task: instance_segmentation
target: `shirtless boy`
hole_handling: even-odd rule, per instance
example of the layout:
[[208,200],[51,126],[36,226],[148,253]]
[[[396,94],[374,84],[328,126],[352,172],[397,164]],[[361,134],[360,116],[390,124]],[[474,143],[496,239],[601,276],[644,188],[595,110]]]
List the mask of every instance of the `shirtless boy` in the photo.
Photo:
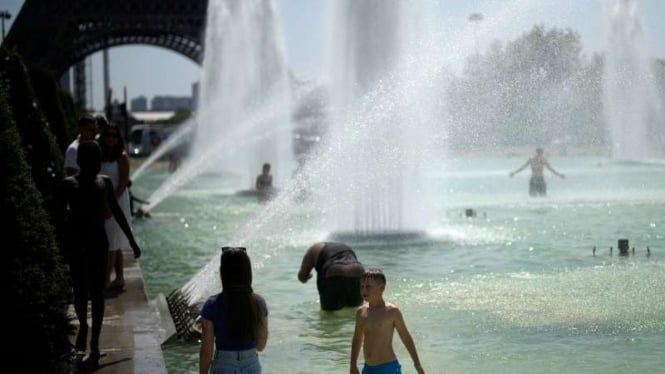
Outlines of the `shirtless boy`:
[[397,331],[399,336],[411,357],[418,374],[424,374],[425,372],[421,365],[414,342],[407,328],[400,310],[396,305],[384,301],[383,296],[387,279],[380,269],[368,269],[361,278],[361,294],[367,302],[356,310],[356,322],[351,351],[350,374],[359,374],[357,362],[362,342],[365,363],[361,374],[382,374],[386,373],[397,374],[401,373],[401,367],[393,350],[392,344],[393,332]]

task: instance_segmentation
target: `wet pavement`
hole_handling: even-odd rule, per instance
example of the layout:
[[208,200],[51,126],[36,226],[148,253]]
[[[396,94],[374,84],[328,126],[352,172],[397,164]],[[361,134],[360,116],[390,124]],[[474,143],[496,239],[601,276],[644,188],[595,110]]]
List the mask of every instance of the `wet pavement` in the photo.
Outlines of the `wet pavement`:
[[[131,250],[124,252],[125,276],[125,291],[109,294],[105,303],[105,313],[100,340],[100,348],[102,355],[97,366],[93,365],[72,367],[72,373],[79,373],[92,372],[102,374],[145,374],[158,374],[167,373],[161,345],[162,338],[164,331],[160,324],[160,319],[158,309],[155,304],[147,299],[140,265],[133,257]],[[92,323],[88,314],[88,324]],[[70,338],[74,343],[75,335]],[[74,316],[73,307],[70,313]],[[78,325],[74,317],[74,324]]]

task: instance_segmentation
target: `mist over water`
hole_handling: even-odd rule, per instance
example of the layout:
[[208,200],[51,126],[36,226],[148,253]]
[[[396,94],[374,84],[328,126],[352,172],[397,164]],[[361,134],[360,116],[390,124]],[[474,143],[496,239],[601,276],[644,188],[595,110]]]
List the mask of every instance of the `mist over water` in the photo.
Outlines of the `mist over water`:
[[[443,101],[445,88],[457,78],[448,71],[452,62],[460,60],[460,54],[473,52],[475,35],[440,35],[432,30],[426,1],[395,1],[387,7],[385,1],[334,1],[329,16],[329,73],[326,108],[322,141],[303,161],[297,171],[292,163],[291,124],[291,98],[281,46],[279,25],[271,3],[214,1],[210,3],[207,43],[211,46],[205,57],[201,112],[198,116],[194,145],[189,160],[155,192],[165,197],[204,172],[237,179],[239,189],[249,188],[262,163],[271,161],[280,192],[274,199],[241,224],[232,237],[220,239],[228,243],[267,248],[257,266],[263,266],[296,238],[307,237],[311,240],[325,240],[331,232],[349,232],[359,236],[406,231],[442,232],[440,220],[435,219],[436,209],[442,207],[430,180],[447,164],[444,155],[448,145],[450,126],[456,126],[456,105]],[[530,128],[531,132],[546,138],[545,123],[535,123],[566,103],[567,81],[563,72],[546,65],[536,75],[520,76],[524,85],[510,84],[508,93],[544,85],[544,91],[524,99],[529,105],[526,118],[506,116],[505,123],[532,122],[541,128]],[[215,256],[183,287],[193,303],[217,289],[216,263],[219,259]],[[488,127],[494,121],[482,114],[493,108],[482,105],[471,105],[473,127],[460,128],[467,139],[474,139],[473,131]],[[513,16],[536,5],[521,3],[500,10]],[[497,86],[487,85],[487,89],[506,89],[504,82],[497,82]],[[504,27],[502,22],[489,22],[488,28]],[[544,40],[548,34],[536,28],[536,35]],[[549,82],[556,72],[562,76],[561,81]],[[492,132],[480,137],[492,141]],[[559,33],[562,41],[571,34]],[[546,63],[548,55],[537,55]],[[509,133],[501,135],[510,140]]]
[[177,145],[184,136],[191,136],[192,140],[187,158],[183,163],[149,198],[150,203],[145,209],[150,210],[182,186],[204,173],[225,173],[235,181],[234,185],[236,190],[254,189],[254,178],[260,171],[263,163],[270,163],[275,177],[273,182],[277,185],[285,182],[285,176],[290,175],[294,162],[292,148],[291,97],[281,30],[272,1],[249,0],[245,1],[211,0],[208,5],[203,70],[201,81],[201,99],[195,121],[181,131],[175,139],[158,151],[162,155],[171,150],[170,144]]
[[209,3],[201,93],[201,109],[198,115],[196,134],[192,148],[192,158],[197,158],[213,147],[222,151],[242,141],[249,143],[237,149],[214,166],[217,171],[229,171],[237,174],[244,183],[243,188],[253,188],[254,177],[259,173],[263,162],[271,163],[276,176],[283,176],[291,168],[293,160],[291,142],[290,109],[290,93],[281,28],[272,1],[242,1],[214,0]]
[[637,0],[606,0],[605,7],[607,22],[608,48],[606,52],[604,75],[604,111],[611,138],[612,157],[616,160],[644,161],[662,158],[665,154],[665,110],[662,97],[657,87],[651,57],[649,56]]
[[[434,89],[441,76],[440,52],[429,39],[423,27],[423,3],[395,1],[388,7],[385,1],[374,2],[336,1],[330,16],[330,85],[326,88],[329,97],[325,135],[290,181],[281,188],[279,195],[239,229],[231,242],[242,243],[261,241],[270,236],[271,253],[279,252],[289,241],[282,235],[296,231],[313,233],[322,241],[329,233],[340,231],[355,233],[360,236],[410,230],[425,231],[433,215],[428,211],[426,187],[423,183],[434,169],[440,166],[440,154],[433,149],[442,127],[437,128],[440,112],[434,104]],[[215,278],[209,275],[214,266],[210,264],[196,275],[184,288],[193,300],[208,293]],[[305,207],[309,213],[305,220],[300,215]]]
[[423,18],[424,4],[420,1],[348,1],[334,1],[331,13],[331,51],[330,56],[331,86],[331,127],[328,134],[337,149],[329,155],[337,161],[330,173],[333,177],[325,193],[337,198],[335,206],[331,207],[336,215],[336,229],[362,235],[409,230],[423,229],[424,205],[416,198],[421,182],[421,174],[435,160],[428,155],[432,148],[432,139],[436,138],[436,124],[441,114],[435,113],[430,99],[434,94],[427,86],[426,76],[418,73],[431,69],[419,55],[425,33]]
[[[528,174],[510,180],[506,173],[524,160],[522,156],[444,157],[447,148],[486,150],[560,139],[585,147],[601,138],[590,132],[572,132],[600,116],[600,67],[587,75],[578,73],[575,57],[559,72],[553,58],[561,51],[541,48],[546,40],[574,40],[572,33],[535,29],[517,43],[486,52],[477,49],[476,36],[488,37],[528,12],[540,9],[543,1],[513,1],[493,12],[486,8],[479,36],[471,25],[452,36],[433,32],[426,1],[338,1],[330,2],[330,60],[322,122],[326,124],[320,141],[299,167],[273,173],[281,180],[279,194],[266,205],[219,190],[231,178],[245,189],[264,161],[233,158],[259,144],[262,151],[275,149],[266,144],[292,125],[289,120],[273,126],[273,119],[285,116],[293,109],[268,88],[234,96],[225,88],[245,81],[249,86],[282,87],[260,68],[244,74],[224,76],[223,66],[241,71],[252,64],[235,55],[237,65],[225,65],[222,50],[206,59],[207,123],[200,125],[195,154],[158,189],[166,197],[187,182],[197,180],[171,199],[149,220],[138,223],[139,230],[161,240],[153,255],[165,258],[150,270],[150,257],[141,265],[170,287],[182,286],[192,305],[219,291],[219,245],[245,245],[253,261],[255,289],[269,300],[272,339],[260,358],[270,372],[297,372],[296,359],[308,361],[307,371],[326,372],[348,371],[348,352],[353,323],[353,310],[321,314],[314,284],[300,285],[295,277],[305,248],[336,230],[366,234],[399,230],[424,230],[436,239],[421,246],[354,246],[363,264],[384,269],[390,278],[386,298],[401,306],[428,372],[443,368],[456,373],[531,372],[535,366],[549,373],[617,372],[655,372],[662,362],[664,300],[659,292],[664,279],[662,217],[664,171],[659,165],[610,163],[603,157],[550,157],[553,165],[568,176],[565,180],[547,178],[548,196],[539,200],[527,198]],[[210,2],[218,22],[240,9],[255,13],[238,28],[255,37],[215,32],[239,40],[264,40],[253,21],[269,14],[266,3]],[[196,363],[197,347],[188,345],[173,361],[187,373]],[[625,235],[636,249],[635,256],[611,256],[608,248]],[[454,67],[470,56],[488,64],[454,73]],[[520,53],[533,51],[537,61],[520,71]],[[441,93],[456,83],[464,106]],[[396,354],[408,361],[408,352],[396,341]],[[463,216],[469,206],[479,211],[475,218]],[[274,13],[267,23],[280,35]],[[502,67],[495,56],[515,58]],[[578,45],[571,42],[567,51],[574,53]]]

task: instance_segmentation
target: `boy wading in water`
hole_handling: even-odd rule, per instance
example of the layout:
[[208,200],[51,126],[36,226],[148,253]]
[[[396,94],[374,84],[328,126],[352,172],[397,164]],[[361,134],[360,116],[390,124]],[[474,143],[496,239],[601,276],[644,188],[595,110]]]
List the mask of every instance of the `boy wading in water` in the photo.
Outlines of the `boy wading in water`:
[[360,286],[362,296],[367,302],[356,310],[356,322],[351,351],[350,374],[358,374],[357,362],[362,342],[365,362],[362,372],[364,374],[382,374],[386,373],[396,374],[401,373],[401,367],[393,350],[392,344],[393,332],[396,330],[413,361],[418,374],[424,374],[425,372],[421,365],[414,342],[407,328],[400,310],[396,305],[385,302],[383,298],[386,282],[385,276],[380,269],[370,269],[362,275]]

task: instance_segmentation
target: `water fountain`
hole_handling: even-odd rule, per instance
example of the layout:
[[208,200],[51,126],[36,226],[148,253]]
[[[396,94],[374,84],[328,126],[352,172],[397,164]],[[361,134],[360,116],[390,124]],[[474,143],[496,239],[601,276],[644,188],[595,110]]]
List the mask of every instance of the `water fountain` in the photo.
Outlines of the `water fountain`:
[[612,145],[612,156],[615,160],[645,162],[663,158],[665,154],[665,109],[662,97],[657,87],[652,66],[653,62],[649,56],[637,0],[608,0],[605,7],[607,22],[608,46],[604,69],[604,105],[605,117],[609,127]]
[[433,118],[433,109],[427,99],[428,92],[421,81],[407,81],[416,77],[414,70],[423,67],[414,62],[422,33],[422,2],[396,2],[387,7],[382,1],[349,1],[334,2],[332,13],[331,71],[332,125],[328,134],[337,145],[335,169],[329,172],[335,177],[327,184],[331,187],[326,193],[336,197],[336,204],[332,208],[336,216],[336,228],[328,238],[353,244],[423,240],[427,237],[423,227],[428,224],[423,202],[416,199],[423,180],[420,172],[426,173],[427,163],[434,160],[426,155],[432,148],[431,138]]
[[[462,42],[454,41],[455,48],[440,42],[439,36],[422,29],[429,25],[424,19],[427,13],[425,1],[395,1],[386,7],[385,0],[352,1],[333,1],[330,26],[330,78],[327,128],[321,144],[309,155],[307,163],[284,186],[277,198],[241,226],[228,241],[238,244],[256,243],[262,237],[273,237],[296,230],[313,234],[310,240],[339,240],[354,246],[405,246],[449,239],[450,234],[432,225],[435,207],[430,197],[434,192],[430,180],[442,166],[445,131],[438,96],[446,78],[446,62],[474,49],[476,45],[473,39],[467,38]],[[217,285],[216,271],[218,258],[214,256],[183,288],[192,303],[213,292]],[[261,245],[272,248],[268,257],[286,244],[275,239]],[[497,27],[508,20],[503,17],[496,17],[496,21],[487,21]],[[201,162],[208,162],[211,154],[197,158]],[[304,205],[308,208],[305,218],[299,216]],[[515,8],[507,7],[501,13],[515,12]],[[304,193],[308,196],[304,204],[298,200]]]
[[[183,185],[204,173],[223,173],[237,181],[234,186],[238,190],[253,189],[254,176],[259,172],[264,162],[271,162],[276,185],[283,184],[293,168],[294,160],[292,153],[292,128],[290,118],[290,91],[280,27],[272,1],[245,1],[213,0],[209,2],[200,102],[195,121],[182,129],[171,145],[176,146],[181,138],[187,136],[191,125],[193,133],[188,157],[178,170],[147,198],[150,204],[144,208],[149,211]],[[168,144],[159,151],[162,155],[170,150]]]
[[[339,38],[332,55],[349,63],[330,62],[341,69],[330,78],[331,115],[325,136],[296,176],[284,184],[279,196],[264,206],[231,195],[218,196],[197,185],[170,200],[156,216],[160,225],[139,222],[136,230],[161,244],[152,254],[162,260],[152,268],[148,255],[144,261],[146,277],[176,287],[186,282],[183,301],[192,305],[219,291],[218,246],[230,243],[246,245],[255,267],[254,289],[266,296],[270,310],[270,343],[260,359],[271,372],[294,372],[294,361],[306,359],[310,371],[323,372],[348,371],[348,349],[353,326],[353,311],[321,315],[315,287],[300,285],[294,277],[305,247],[335,231],[357,233],[356,241],[373,232],[388,232],[398,229],[433,232],[427,224],[439,225],[461,233],[452,240],[434,241],[425,246],[409,243],[388,248],[379,242],[356,248],[364,264],[383,268],[390,277],[387,295],[403,309],[427,371],[443,367],[452,372],[529,372],[540,366],[545,372],[634,371],[657,371],[665,362],[652,349],[663,344],[663,315],[665,307],[659,286],[665,278],[661,250],[665,243],[662,235],[665,170],[650,165],[631,168],[616,165],[597,167],[602,158],[565,158],[556,162],[570,176],[566,184],[553,186],[558,193],[545,200],[528,201],[505,174],[514,166],[515,158],[446,159],[447,171],[431,146],[444,131],[432,129],[437,113],[428,93],[438,85],[447,61],[473,53],[476,45],[472,26],[452,38],[455,42],[427,44],[427,31],[410,40],[419,8],[400,9],[401,1],[385,14],[365,6],[379,2],[334,1],[335,29]],[[524,13],[527,6],[539,7],[539,2],[519,1],[501,7],[499,14],[484,11],[488,33]],[[191,372],[198,347],[174,345],[164,349],[178,372]],[[636,256],[592,256],[589,247],[608,248],[620,234],[636,246]],[[204,165],[207,156],[218,164],[252,138],[239,137],[244,128],[232,130],[238,140],[225,149],[213,147],[197,161]],[[240,120],[253,128],[273,116],[270,109]],[[470,206],[488,213],[486,218],[447,214],[454,209],[459,213]],[[376,43],[353,25],[364,24],[385,37]],[[408,359],[407,353],[396,343],[398,357]],[[428,216],[431,207],[438,208],[433,219]],[[301,202],[299,197],[304,191],[310,191]]]
[[[279,21],[272,1],[239,1],[217,0],[209,3],[201,99],[201,112],[198,117],[198,125],[192,149],[194,159],[210,148],[223,150],[236,142],[249,140],[251,145],[231,154],[229,159],[219,164],[219,171],[230,171],[236,173],[247,187],[253,187],[253,177],[259,172],[263,162],[271,162],[276,178],[284,178],[292,168],[290,112],[290,90]],[[254,124],[246,122],[248,118],[253,118]],[[240,127],[246,130],[233,134]]]
[[[405,3],[397,0],[388,8],[383,1],[349,1],[335,2],[330,31],[335,41],[331,43],[331,84],[329,90],[331,99],[327,129],[322,142],[308,157],[308,161],[284,187],[275,199],[241,227],[231,240],[236,243],[255,241],[258,233],[289,231],[295,226],[305,231],[313,227],[325,233],[323,239],[343,241],[352,245],[401,245],[427,242],[431,240],[426,231],[431,218],[430,205],[422,198],[429,192],[424,181],[440,164],[434,149],[437,136],[433,90],[441,77],[441,65],[418,54],[424,50],[431,54],[434,49],[421,35],[428,35],[417,28],[421,25],[422,5],[420,1]],[[182,288],[194,304],[215,287],[217,257],[213,259]],[[308,195],[306,204],[318,219],[307,219],[306,226],[298,217],[299,198],[306,191]],[[206,155],[198,160],[207,160],[210,155]],[[229,105],[239,105],[233,100]]]

